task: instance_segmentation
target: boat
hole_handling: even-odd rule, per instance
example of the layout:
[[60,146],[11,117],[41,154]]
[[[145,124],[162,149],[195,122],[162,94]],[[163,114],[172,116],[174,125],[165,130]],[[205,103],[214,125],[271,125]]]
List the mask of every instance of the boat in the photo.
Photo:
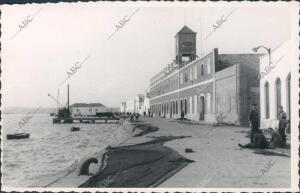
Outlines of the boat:
[[28,133],[16,133],[14,134],[7,134],[7,138],[8,140],[13,139],[22,139],[29,138],[30,134]]
[[71,127],[71,131],[79,131],[81,129],[78,127]]

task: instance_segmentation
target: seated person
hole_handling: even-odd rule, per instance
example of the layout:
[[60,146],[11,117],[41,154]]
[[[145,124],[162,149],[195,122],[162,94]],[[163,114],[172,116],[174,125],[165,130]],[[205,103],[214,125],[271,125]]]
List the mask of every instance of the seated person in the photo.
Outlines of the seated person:
[[258,130],[258,132],[254,134],[254,143],[250,143],[245,145],[238,144],[240,147],[245,148],[259,148],[261,149],[268,148],[268,144],[269,145],[264,135],[261,130]]
[[278,131],[271,128],[267,129],[270,131],[271,137],[270,142],[267,141],[261,130],[258,130],[258,133],[254,134],[254,143],[250,143],[245,145],[238,144],[240,147],[245,148],[257,148],[261,149],[270,148],[282,147],[284,146],[284,142],[282,138],[281,137],[280,133]]
[[269,146],[269,148],[284,147],[285,145],[285,143],[280,134],[278,130],[275,130],[271,128],[269,128],[269,129],[271,133],[271,138]]

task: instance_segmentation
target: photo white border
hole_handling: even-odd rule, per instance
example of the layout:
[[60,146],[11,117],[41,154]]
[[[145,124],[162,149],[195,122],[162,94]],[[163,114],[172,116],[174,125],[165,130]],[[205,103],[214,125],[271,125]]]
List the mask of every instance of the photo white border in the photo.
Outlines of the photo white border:
[[[299,167],[298,169],[299,157],[298,151],[299,145],[299,139],[298,141],[299,133],[299,117],[292,119],[291,126],[291,144],[291,188],[187,188],[115,188],[16,188],[2,187],[2,191],[10,192],[11,191],[35,191],[42,192],[47,191],[56,192],[60,191],[69,192],[71,191],[80,192],[86,191],[91,192],[162,192],[221,192],[227,191],[242,192],[270,192],[279,191],[281,192],[290,191],[294,192],[299,190],[298,184],[299,182]],[[250,1],[242,2],[226,2],[222,1],[216,2],[156,2],[153,1],[149,2],[106,2],[80,2],[64,3],[66,2],[54,3],[58,6],[68,6],[72,4],[87,6],[92,6],[95,4],[100,4],[105,7],[109,6],[114,7],[135,7],[139,8],[144,7],[238,7],[258,7],[256,6],[265,7],[281,7],[283,6],[290,7],[292,15],[291,20],[294,25],[291,26],[291,38],[293,45],[292,51],[295,58],[293,64],[295,75],[299,72],[299,20],[299,2],[248,2]],[[292,89],[299,91],[299,76],[292,80]],[[292,96],[292,100],[297,100],[298,106],[292,106],[290,111],[296,111],[298,116],[299,105],[299,95],[295,96]],[[9,6],[25,6],[16,4],[14,5],[2,5],[2,7]],[[42,6],[50,4],[38,4]],[[3,153],[1,156],[1,161],[2,159]],[[2,148],[3,139],[1,145]],[[26,6],[31,6],[27,4]]]

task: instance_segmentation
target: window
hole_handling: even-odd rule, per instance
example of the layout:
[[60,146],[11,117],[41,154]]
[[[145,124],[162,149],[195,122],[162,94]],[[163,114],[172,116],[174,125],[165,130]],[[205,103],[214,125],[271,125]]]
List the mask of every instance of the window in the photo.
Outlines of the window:
[[204,76],[204,65],[202,63],[200,67],[201,69],[201,76]]
[[192,59],[188,56],[182,56],[182,61],[184,62],[188,62]]
[[270,116],[270,106],[269,102],[270,104],[269,99],[269,84],[267,81],[264,86],[265,104],[265,117],[267,120]]
[[76,111],[79,112],[80,111],[77,107]]
[[194,79],[197,79],[197,66],[195,64],[194,69]]
[[190,75],[189,79],[192,80],[193,80],[193,77],[192,68],[190,68]]
[[183,106],[183,102],[181,98],[180,103],[180,114],[183,110],[184,112]]
[[92,109],[89,109],[89,112],[92,112]]
[[98,109],[95,109],[95,112],[98,112]]
[[176,114],[178,114],[178,103],[176,99],[175,109],[176,107]]
[[211,67],[210,63],[210,59],[208,57],[207,62],[207,74],[210,74]]
[[189,80],[187,71],[185,74],[184,72],[184,81],[185,83]]

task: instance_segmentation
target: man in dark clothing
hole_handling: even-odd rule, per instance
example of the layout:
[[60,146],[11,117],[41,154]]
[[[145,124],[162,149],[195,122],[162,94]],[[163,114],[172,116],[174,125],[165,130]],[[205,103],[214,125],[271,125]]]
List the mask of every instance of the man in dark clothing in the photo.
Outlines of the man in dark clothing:
[[258,132],[260,117],[259,119],[259,114],[258,109],[256,104],[253,104],[252,107],[252,111],[250,112],[249,119],[250,124],[251,128],[251,141],[249,142],[254,143],[254,134]]
[[264,135],[261,130],[257,130],[259,131],[255,134],[254,135],[254,143],[250,143],[245,145],[237,144],[242,148],[256,148],[260,149],[271,148],[284,147],[285,144],[284,143],[278,131],[271,128],[269,128],[269,129],[271,136],[270,142],[267,141]]
[[181,120],[184,120],[184,111],[181,111]]
[[285,131],[287,123],[287,116],[285,112],[284,111],[282,106],[279,106],[278,109],[278,113],[279,127],[278,131],[281,136],[282,140],[283,138],[284,143],[286,143],[286,138]]
[[245,148],[258,148],[263,149],[268,148],[268,146],[269,144],[261,130],[258,130],[254,135],[254,141],[255,142],[244,145],[238,144],[240,147]]

